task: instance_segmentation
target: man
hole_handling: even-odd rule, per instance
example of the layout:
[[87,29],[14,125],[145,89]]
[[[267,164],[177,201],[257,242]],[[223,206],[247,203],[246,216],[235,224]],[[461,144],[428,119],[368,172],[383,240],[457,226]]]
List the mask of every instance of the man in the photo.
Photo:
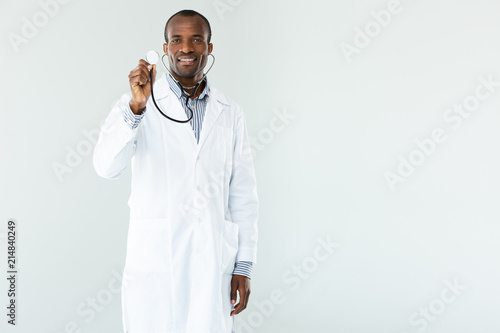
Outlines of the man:
[[[120,177],[130,161],[132,172],[132,189],[128,203],[130,207],[130,220],[127,243],[127,251],[122,288],[123,329],[128,333],[217,333],[234,332],[234,316],[246,308],[250,293],[250,271],[256,259],[258,202],[253,164],[244,115],[240,107],[204,79],[195,93],[194,87],[203,77],[203,72],[212,49],[210,24],[207,19],[196,11],[184,10],[173,15],[166,23],[164,51],[171,69],[156,81],[156,67],[141,59],[129,75],[130,93],[126,93],[116,104],[104,123],[94,151],[94,167],[100,176],[110,179]],[[158,106],[165,114],[177,119],[187,119],[194,111],[191,121],[184,123],[170,121],[159,113],[151,99],[150,70],[154,84],[153,93]]]

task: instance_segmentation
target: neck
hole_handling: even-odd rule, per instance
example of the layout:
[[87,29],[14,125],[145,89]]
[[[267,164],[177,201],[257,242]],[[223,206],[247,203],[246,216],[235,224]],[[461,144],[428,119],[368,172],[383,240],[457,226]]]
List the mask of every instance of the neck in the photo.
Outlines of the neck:
[[[183,86],[183,90],[188,94],[190,95],[194,92],[196,84],[203,78],[203,73],[202,75],[198,75],[195,77],[188,78],[182,77],[180,77],[174,73],[171,73],[175,80],[176,80]],[[206,80],[202,81],[204,82],[201,82],[197,90],[196,89],[196,94],[190,99],[193,99],[197,97],[201,94],[204,89],[206,85]]]
[[203,77],[203,73],[200,73],[193,77],[182,77],[178,76],[175,72],[171,72],[172,76],[184,87],[192,87],[196,85]]

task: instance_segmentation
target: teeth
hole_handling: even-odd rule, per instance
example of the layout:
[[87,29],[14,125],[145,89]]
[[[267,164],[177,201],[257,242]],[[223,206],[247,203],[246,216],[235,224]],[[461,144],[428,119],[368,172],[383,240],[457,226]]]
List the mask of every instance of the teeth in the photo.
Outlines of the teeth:
[[193,59],[180,59],[180,61],[188,62],[193,61],[195,60]]

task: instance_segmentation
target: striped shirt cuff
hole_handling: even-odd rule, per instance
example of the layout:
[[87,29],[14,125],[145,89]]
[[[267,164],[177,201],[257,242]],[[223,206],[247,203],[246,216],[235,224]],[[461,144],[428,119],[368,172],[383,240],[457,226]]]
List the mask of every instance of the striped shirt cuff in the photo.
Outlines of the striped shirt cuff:
[[144,116],[146,111],[146,109],[144,110],[142,114],[138,115],[134,114],[130,107],[130,106],[127,102],[127,106],[123,114],[124,119],[126,123],[130,126],[131,129],[135,129],[137,127]]
[[248,261],[238,261],[237,263],[236,261],[235,267],[233,273],[233,275],[238,274],[236,275],[241,275],[251,278],[252,267],[253,263]]

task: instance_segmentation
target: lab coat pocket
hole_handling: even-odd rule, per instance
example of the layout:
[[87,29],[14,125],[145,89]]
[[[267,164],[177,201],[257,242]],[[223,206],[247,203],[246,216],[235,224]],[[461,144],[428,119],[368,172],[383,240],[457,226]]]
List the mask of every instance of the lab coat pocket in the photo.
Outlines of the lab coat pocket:
[[154,219],[130,219],[127,242],[127,251],[125,267],[127,271],[146,272],[165,272],[169,266],[169,260],[170,256],[168,234],[168,220],[164,218],[158,218]]
[[237,253],[238,251],[238,236],[239,224],[226,220],[224,220],[223,237],[222,245],[221,264],[221,268],[224,273],[229,274],[233,273]]

